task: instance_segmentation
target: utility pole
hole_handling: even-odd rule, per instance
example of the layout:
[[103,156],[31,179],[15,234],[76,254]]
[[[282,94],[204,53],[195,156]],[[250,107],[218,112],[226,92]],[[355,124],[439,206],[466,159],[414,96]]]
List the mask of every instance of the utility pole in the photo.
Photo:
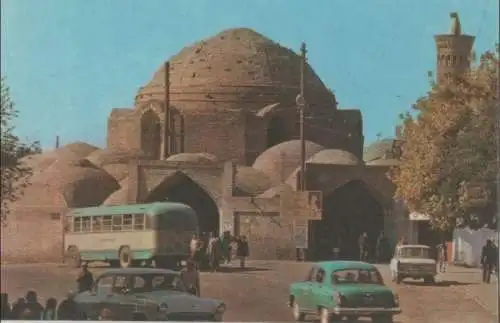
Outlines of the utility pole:
[[306,57],[306,44],[303,42],[300,49],[301,53],[300,79],[300,93],[297,97],[296,102],[298,106],[300,114],[300,182],[299,186],[300,191],[305,191],[306,189],[305,171],[306,167],[305,154],[305,138],[304,134],[305,110],[307,104],[305,98],[305,79]]
[[171,137],[172,133],[171,124],[170,101],[170,64],[168,60],[164,67],[165,71],[164,78],[164,89],[165,87],[164,96],[164,127],[163,136],[162,157],[163,161],[167,159],[171,153]]
[[[495,106],[496,116],[495,134],[496,142],[496,220],[497,250],[500,250],[500,104],[498,100],[494,102]],[[497,300],[500,300],[500,279],[499,275],[500,271],[500,255],[497,255],[497,278]],[[497,99],[500,94],[500,83],[498,79],[500,72],[500,68],[497,64],[497,81],[496,79]],[[500,320],[500,301],[497,301],[497,320]],[[497,55],[500,56],[500,47],[497,47]]]
[[56,137],[55,147],[57,150],[60,146],[60,138],[58,134]]
[[[304,42],[301,44],[300,81],[300,94],[297,95],[296,99],[296,103],[299,110],[300,116],[300,169],[299,186],[299,191],[304,192],[306,189],[306,179],[305,172],[306,168],[305,153],[305,138],[304,133],[305,113],[305,109],[307,105],[305,98],[305,79],[306,57],[306,46]],[[297,251],[297,260],[301,261],[305,261],[305,249],[301,246],[297,246],[296,253]],[[308,233],[308,220],[305,220],[305,228],[306,240]],[[295,230],[297,230],[297,221],[295,221]]]

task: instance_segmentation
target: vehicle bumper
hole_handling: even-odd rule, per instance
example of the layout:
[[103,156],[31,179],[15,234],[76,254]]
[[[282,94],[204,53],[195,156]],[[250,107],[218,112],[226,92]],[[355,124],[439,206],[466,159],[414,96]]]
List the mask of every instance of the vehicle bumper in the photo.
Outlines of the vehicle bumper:
[[388,314],[393,315],[401,313],[401,309],[399,307],[393,308],[365,308],[359,307],[361,308],[345,308],[335,307],[337,308],[333,308],[332,312],[337,315],[354,316],[368,316],[382,314]]
[[413,278],[428,277],[432,276],[432,277],[436,276],[436,273],[434,272],[399,272],[399,276],[405,276],[403,277]]

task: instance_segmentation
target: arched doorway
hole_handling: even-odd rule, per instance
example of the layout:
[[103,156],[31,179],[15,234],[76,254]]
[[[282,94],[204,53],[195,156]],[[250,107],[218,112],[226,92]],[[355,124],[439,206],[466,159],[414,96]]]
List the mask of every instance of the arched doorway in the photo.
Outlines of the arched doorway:
[[161,132],[161,121],[157,114],[152,110],[148,110],[141,116],[141,147],[143,151],[154,159],[160,159],[161,149],[161,143],[162,139]]
[[285,120],[279,116],[275,116],[268,122],[267,135],[267,148],[274,146],[289,139],[287,137],[286,125]]
[[[309,256],[313,260],[332,260],[333,248],[340,244],[340,258],[351,260],[355,260],[359,259],[359,253],[358,240],[363,231],[368,234],[369,245],[371,249],[376,245],[377,239],[384,227],[384,215],[383,208],[378,200],[364,182],[358,180],[354,180],[336,189],[329,193],[325,193],[323,200],[323,218],[320,220],[310,221],[309,240],[310,249]],[[370,256],[373,256],[374,250],[369,250]]]
[[166,179],[149,194],[145,201],[147,203],[163,201],[178,202],[188,205],[194,209],[198,216],[199,229],[200,233],[206,233],[211,232],[219,234],[219,214],[217,205],[210,195],[197,183],[182,172],[178,172]]

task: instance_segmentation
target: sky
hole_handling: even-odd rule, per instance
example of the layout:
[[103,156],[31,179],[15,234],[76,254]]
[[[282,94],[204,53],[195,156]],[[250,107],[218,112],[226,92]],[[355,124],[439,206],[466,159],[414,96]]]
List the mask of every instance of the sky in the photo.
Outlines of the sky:
[[341,108],[360,109],[363,115],[365,143],[371,143],[379,137],[392,137],[400,113],[409,110],[412,104],[429,89],[428,71],[435,70],[435,34],[448,32],[450,27],[449,12],[459,12],[463,32],[476,36],[475,49],[478,54],[494,47],[498,40],[498,5],[496,0],[316,0],[312,1],[296,0],[41,0],[1,0],[1,75],[5,78],[20,114],[16,122],[16,132],[22,138],[30,141],[39,140],[44,148],[53,148],[57,134],[63,144],[81,140],[104,148],[106,140],[107,119],[112,108],[133,106],[133,101],[139,87],[145,85],[163,62],[186,46],[228,28],[249,27],[287,47],[299,50],[301,41],[307,42],[308,61],[326,85],[334,91]]

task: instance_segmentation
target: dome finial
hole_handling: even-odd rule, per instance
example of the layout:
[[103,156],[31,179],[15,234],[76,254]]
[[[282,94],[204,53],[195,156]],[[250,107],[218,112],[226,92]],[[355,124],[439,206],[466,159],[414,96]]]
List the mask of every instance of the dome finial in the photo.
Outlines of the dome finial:
[[461,26],[458,14],[457,12],[452,12],[451,14],[450,12],[450,17],[452,20],[451,26],[451,30],[450,31],[452,35],[457,35],[455,36],[461,35]]

